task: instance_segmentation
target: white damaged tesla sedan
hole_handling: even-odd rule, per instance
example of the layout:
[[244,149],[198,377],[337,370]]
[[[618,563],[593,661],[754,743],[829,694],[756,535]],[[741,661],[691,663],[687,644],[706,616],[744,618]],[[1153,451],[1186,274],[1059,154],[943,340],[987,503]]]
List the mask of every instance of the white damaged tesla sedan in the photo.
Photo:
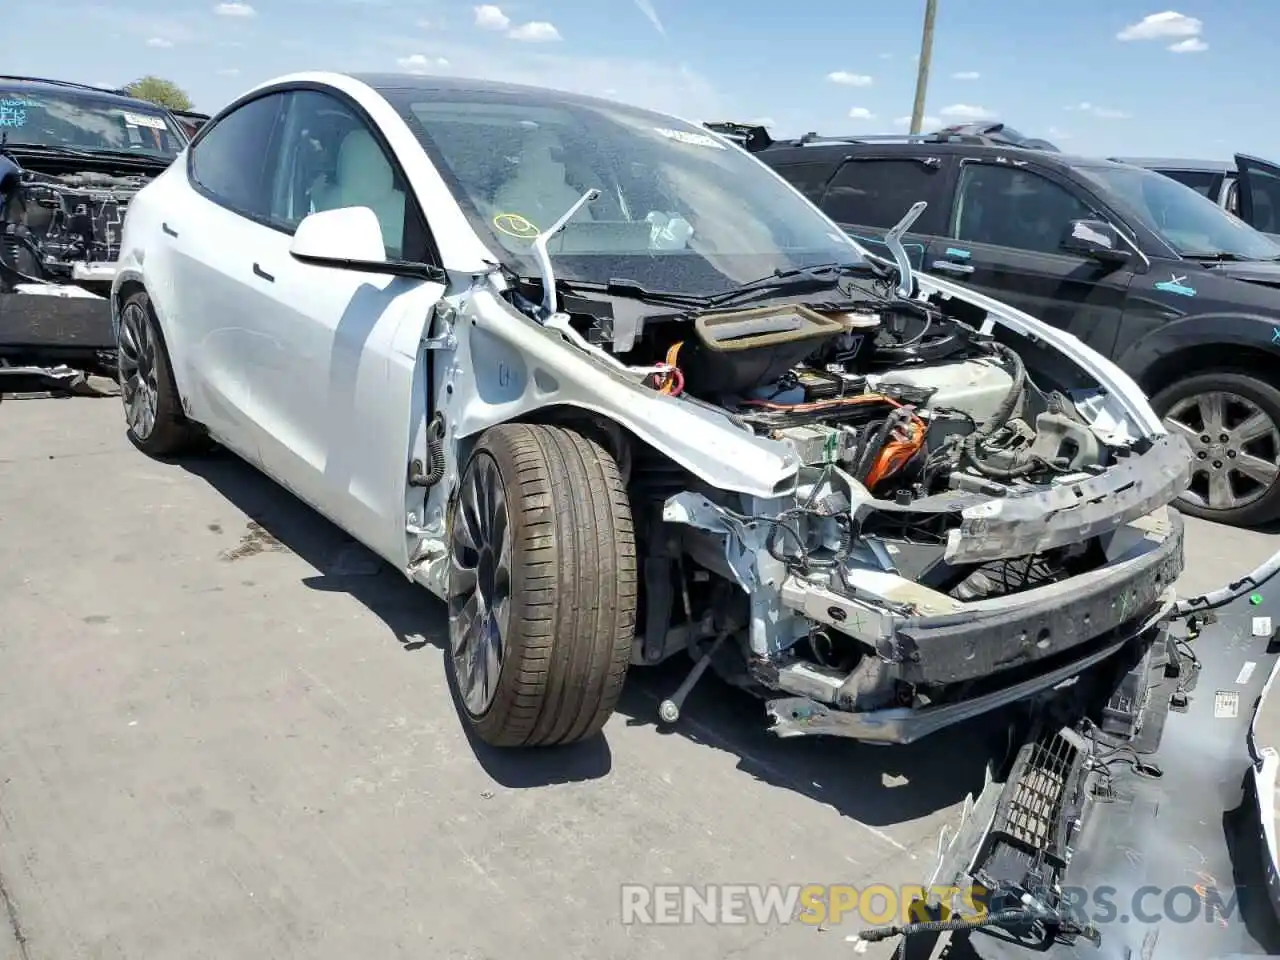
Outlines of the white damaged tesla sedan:
[[764,700],[775,733],[901,743],[1106,669],[1124,672],[1166,642],[1165,622],[1182,565],[1182,520],[1167,506],[1188,484],[1187,445],[1166,433],[1136,384],[1074,337],[962,286],[912,270],[898,239],[923,206],[917,203],[888,238],[893,260],[873,257],[777,175],[726,138],[694,123],[595,98],[532,88],[414,76],[304,73],[261,84],[210,119],[176,163],[139,193],[129,209],[112,297],[128,436],[144,454],[169,457],[209,437],[252,464],[449,605],[449,666],[466,719],[483,741],[500,746],[556,745],[595,735],[613,712],[627,670],[683,655],[693,661],[688,678],[659,709],[662,720],[676,723],[685,694],[706,668]]

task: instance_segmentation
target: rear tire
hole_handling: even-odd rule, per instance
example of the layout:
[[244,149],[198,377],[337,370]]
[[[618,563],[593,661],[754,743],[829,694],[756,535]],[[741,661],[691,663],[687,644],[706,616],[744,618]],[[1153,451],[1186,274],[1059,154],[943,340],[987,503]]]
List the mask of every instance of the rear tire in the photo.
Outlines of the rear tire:
[[193,449],[202,439],[200,433],[184,416],[163,336],[146,292],[138,291],[127,298],[121,308],[117,347],[117,372],[129,441],[140,451],[152,457],[166,457]]
[[466,719],[482,741],[497,747],[562,745],[596,736],[613,713],[625,679],[634,639],[637,587],[636,547],[629,499],[615,460],[597,443],[570,429],[512,422],[486,431],[468,460],[450,517],[449,634],[448,668]]
[[1152,405],[1170,432],[1182,435],[1192,448],[1192,487],[1174,504],[1182,513],[1232,526],[1255,526],[1280,518],[1280,389],[1247,372],[1215,371],[1193,375],[1162,390],[1152,398]]

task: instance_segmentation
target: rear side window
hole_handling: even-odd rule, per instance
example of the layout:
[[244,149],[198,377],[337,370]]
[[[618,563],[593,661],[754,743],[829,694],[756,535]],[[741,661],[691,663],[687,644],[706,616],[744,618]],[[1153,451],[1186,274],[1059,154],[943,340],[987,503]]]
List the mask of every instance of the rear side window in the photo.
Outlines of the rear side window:
[[218,120],[190,150],[190,171],[192,180],[216,201],[240,213],[261,217],[270,215],[270,203],[266,186],[268,151],[284,97],[283,92],[265,96],[248,102]]
[[1221,184],[1222,175],[1209,171],[1175,170],[1159,170],[1159,172],[1195,190],[1204,196],[1216,202]]
[[836,167],[836,163],[808,161],[776,164],[773,168],[815,204],[821,204],[824,189]]
[[839,223],[862,225],[885,229],[891,228],[904,216],[913,203],[930,196],[942,165],[921,159],[852,159],[844,163],[827,189],[822,205],[825,212]]

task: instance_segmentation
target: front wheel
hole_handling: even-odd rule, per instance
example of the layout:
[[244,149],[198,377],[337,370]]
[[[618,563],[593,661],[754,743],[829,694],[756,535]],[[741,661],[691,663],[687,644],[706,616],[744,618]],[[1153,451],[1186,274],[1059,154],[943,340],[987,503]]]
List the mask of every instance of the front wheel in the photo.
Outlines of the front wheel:
[[1151,401],[1170,433],[1180,434],[1190,444],[1193,459],[1191,485],[1175,505],[1189,515],[1236,526],[1255,526],[1280,517],[1280,389],[1248,373],[1223,371],[1197,374],[1162,390]]
[[634,638],[637,588],[636,548],[629,500],[615,460],[598,444],[574,431],[558,427],[513,423],[495,427],[484,433],[467,462],[450,518],[449,625],[450,647],[448,666],[466,718],[481,740],[493,746],[546,746],[571,743],[597,735],[614,711],[627,670]]

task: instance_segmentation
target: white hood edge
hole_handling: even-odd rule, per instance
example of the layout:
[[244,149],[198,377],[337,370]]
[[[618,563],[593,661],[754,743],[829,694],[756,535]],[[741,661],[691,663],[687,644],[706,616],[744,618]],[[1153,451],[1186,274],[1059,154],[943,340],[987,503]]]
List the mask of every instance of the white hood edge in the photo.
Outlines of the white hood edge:
[[1074,361],[1103,387],[1115,403],[1142,434],[1148,437],[1162,436],[1167,432],[1145,394],[1135,381],[1118,366],[1071,334],[1058,329],[1008,305],[950,281],[922,272],[914,272],[922,293],[939,293],[953,297],[986,311],[991,319],[1018,333],[1047,343]]

